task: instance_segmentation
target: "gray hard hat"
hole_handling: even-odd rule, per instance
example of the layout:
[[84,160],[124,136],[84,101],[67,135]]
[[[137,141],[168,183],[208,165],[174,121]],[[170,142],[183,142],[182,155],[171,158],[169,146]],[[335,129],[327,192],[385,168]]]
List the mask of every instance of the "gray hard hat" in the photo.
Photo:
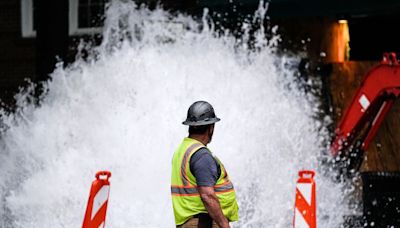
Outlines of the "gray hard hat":
[[212,124],[217,122],[221,120],[220,119],[216,117],[213,107],[208,102],[204,101],[198,101],[194,103],[189,107],[187,115],[187,119],[182,123],[185,125],[194,126],[198,126]]

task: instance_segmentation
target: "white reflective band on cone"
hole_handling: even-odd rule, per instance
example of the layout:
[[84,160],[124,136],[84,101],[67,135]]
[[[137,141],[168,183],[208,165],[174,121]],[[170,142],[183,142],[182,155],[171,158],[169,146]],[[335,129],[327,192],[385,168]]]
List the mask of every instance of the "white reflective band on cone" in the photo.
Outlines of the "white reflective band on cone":
[[296,208],[295,213],[295,222],[294,227],[297,228],[310,228],[310,227],[306,221],[305,220],[301,212]]
[[108,200],[109,190],[110,186],[108,185],[104,185],[97,193],[95,197],[93,202],[93,206],[92,210],[91,219],[93,219],[95,215],[96,215],[98,211],[104,203]]
[[312,188],[312,185],[308,183],[298,183],[297,185],[297,189],[299,190],[306,201],[307,201],[308,205],[311,205]]

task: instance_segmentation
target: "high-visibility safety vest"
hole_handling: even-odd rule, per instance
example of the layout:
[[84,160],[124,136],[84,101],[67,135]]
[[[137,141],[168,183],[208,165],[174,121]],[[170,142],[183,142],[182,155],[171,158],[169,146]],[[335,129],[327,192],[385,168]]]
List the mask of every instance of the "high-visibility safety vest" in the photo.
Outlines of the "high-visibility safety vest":
[[[171,188],[172,200],[176,225],[180,225],[184,223],[195,215],[201,213],[208,213],[201,199],[196,187],[196,179],[190,170],[190,164],[189,162],[192,155],[201,148],[205,147],[203,144],[196,140],[189,138],[185,138],[182,143],[175,152],[173,156],[172,165]],[[222,163],[214,156],[215,160],[220,164],[221,173],[214,188],[217,197],[224,215],[229,221],[238,221],[238,205],[236,199],[234,188]]]

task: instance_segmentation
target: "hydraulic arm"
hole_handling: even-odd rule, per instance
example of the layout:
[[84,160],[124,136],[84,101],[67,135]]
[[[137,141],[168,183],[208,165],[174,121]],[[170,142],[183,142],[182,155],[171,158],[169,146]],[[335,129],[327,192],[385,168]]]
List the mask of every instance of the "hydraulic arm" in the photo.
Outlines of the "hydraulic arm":
[[335,137],[331,146],[331,153],[335,156],[339,155],[349,156],[349,150],[354,151],[355,148],[358,153],[362,153],[367,149],[369,144],[372,140],[383,120],[395,101],[400,96],[400,68],[395,53],[385,53],[382,62],[367,73],[360,87],[356,93],[350,105],[347,109],[338,126],[335,132]]

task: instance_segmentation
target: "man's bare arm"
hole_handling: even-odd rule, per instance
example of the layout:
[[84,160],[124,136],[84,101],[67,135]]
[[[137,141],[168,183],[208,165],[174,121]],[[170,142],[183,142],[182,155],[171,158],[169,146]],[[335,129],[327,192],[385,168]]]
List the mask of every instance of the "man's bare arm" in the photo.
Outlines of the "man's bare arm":
[[216,195],[213,187],[208,187],[198,186],[197,188],[201,198],[211,218],[217,223],[220,228],[231,228],[227,219],[223,214],[222,210],[220,206],[219,201]]

